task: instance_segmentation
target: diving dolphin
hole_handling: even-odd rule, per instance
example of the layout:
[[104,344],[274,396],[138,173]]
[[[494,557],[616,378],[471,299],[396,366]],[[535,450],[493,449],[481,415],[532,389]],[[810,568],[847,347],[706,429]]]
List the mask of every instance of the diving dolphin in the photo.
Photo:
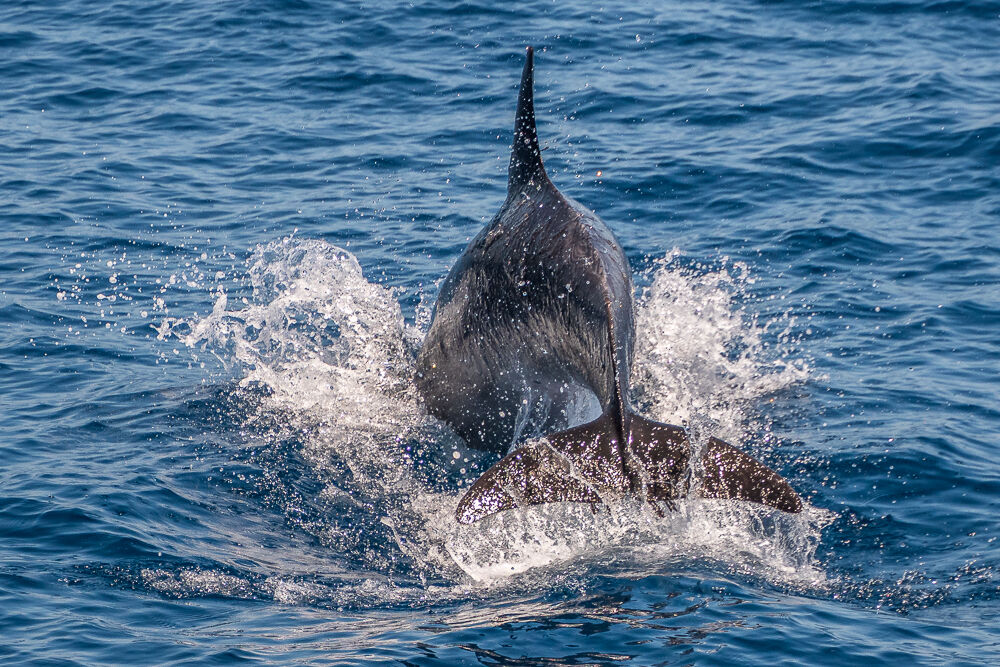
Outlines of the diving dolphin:
[[689,471],[692,446],[683,428],[651,421],[635,413],[629,405],[629,382],[635,339],[633,288],[629,263],[611,231],[593,212],[562,194],[548,178],[541,159],[533,106],[533,49],[528,47],[520,86],[506,200],[492,221],[470,242],[443,283],[417,364],[416,383],[429,411],[445,422],[472,447],[502,453],[534,436],[544,436],[521,445],[482,475],[460,501],[455,514],[459,523],[470,523],[509,508],[562,501],[598,503],[628,495],[668,505],[692,491],[705,498],[733,498],[761,503],[790,513],[801,512],[802,500],[781,476],[743,452],[713,437],[706,446],[694,481]]

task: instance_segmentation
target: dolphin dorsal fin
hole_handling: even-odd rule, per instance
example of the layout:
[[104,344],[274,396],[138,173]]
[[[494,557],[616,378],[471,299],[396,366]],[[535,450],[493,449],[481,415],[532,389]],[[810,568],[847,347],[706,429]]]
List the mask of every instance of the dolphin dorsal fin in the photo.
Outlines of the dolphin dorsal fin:
[[542,161],[537,135],[533,99],[533,49],[530,45],[526,50],[526,57],[521,80],[515,121],[514,138],[508,173],[508,194],[515,192],[534,179],[548,180]]

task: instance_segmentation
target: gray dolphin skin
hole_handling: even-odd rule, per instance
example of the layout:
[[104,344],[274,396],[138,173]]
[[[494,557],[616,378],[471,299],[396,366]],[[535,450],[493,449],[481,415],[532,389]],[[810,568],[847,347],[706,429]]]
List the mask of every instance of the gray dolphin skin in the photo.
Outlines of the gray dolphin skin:
[[703,450],[699,466],[691,465],[692,446],[683,428],[655,422],[634,413],[629,404],[629,381],[635,338],[632,274],[623,250],[607,226],[592,212],[561,193],[548,178],[540,155],[533,104],[533,50],[529,46],[520,86],[506,200],[492,221],[472,240],[443,282],[426,339],[418,356],[416,383],[428,409],[474,448],[502,453],[520,445],[481,476],[459,503],[455,518],[466,525],[506,509],[555,502],[601,503],[631,495],[672,507],[672,501],[692,493],[708,498],[731,498],[761,503],[793,514],[802,510],[802,500],[780,475],[732,446],[712,437]]

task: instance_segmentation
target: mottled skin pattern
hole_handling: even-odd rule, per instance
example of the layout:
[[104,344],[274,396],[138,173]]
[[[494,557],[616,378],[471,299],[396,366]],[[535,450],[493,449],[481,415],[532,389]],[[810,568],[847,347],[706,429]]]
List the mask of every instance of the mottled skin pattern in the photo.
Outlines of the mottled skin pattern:
[[[529,47],[521,84],[506,200],[495,217],[468,246],[445,279],[417,365],[417,385],[430,412],[448,423],[470,446],[502,453],[529,436],[547,436],[510,454],[481,477],[458,506],[458,520],[467,524],[495,512],[521,505],[560,501],[597,502],[629,493],[668,503],[688,492],[690,446],[684,430],[636,416],[628,406],[628,384],[635,338],[631,273],[625,254],[607,226],[592,212],[560,193],[545,174],[537,139],[533,105],[533,53]],[[801,500],[779,475],[734,448],[713,438],[704,455],[700,494],[707,497],[732,497],[760,502],[793,512],[801,508]],[[575,426],[573,404],[587,391],[597,398],[601,416],[585,424]]]

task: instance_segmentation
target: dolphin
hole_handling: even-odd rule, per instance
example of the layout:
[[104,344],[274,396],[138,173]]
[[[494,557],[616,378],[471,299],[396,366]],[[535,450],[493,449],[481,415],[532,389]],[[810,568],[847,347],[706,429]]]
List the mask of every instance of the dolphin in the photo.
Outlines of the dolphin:
[[519,90],[506,199],[495,217],[468,245],[441,286],[429,329],[417,359],[415,382],[429,412],[449,425],[470,447],[502,454],[517,446],[474,483],[457,505],[456,519],[465,525],[506,509],[555,502],[603,503],[629,495],[672,508],[673,501],[693,493],[706,498],[730,498],[760,503],[792,514],[802,510],[801,498],[779,474],[731,445],[713,437],[701,449],[700,466],[691,461],[695,450],[684,428],[653,421],[635,413],[629,402],[629,383],[635,337],[633,287],[628,259],[609,228],[595,213],[560,192],[545,173],[537,136],[533,98],[533,49],[528,47]]

